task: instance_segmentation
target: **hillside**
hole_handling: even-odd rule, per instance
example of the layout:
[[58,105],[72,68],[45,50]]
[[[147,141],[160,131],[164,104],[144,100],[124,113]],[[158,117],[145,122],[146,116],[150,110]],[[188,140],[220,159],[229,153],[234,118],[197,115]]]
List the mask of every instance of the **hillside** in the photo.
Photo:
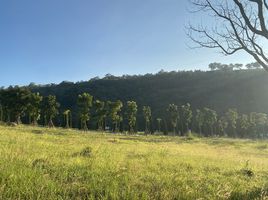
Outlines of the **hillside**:
[[[262,70],[242,70],[238,71],[214,71],[204,72],[200,71],[190,72],[162,72],[154,75],[150,74],[142,76],[126,76],[120,77],[108,76],[103,79],[94,79],[89,81],[76,83],[64,82],[58,85],[53,84],[42,86],[36,86],[32,84],[30,87],[33,91],[38,92],[45,96],[51,94],[56,96],[61,105],[61,109],[70,108],[74,111],[78,95],[84,92],[88,92],[97,99],[104,100],[122,100],[124,103],[129,100],[135,100],[140,107],[147,105],[151,106],[154,119],[158,117],[165,118],[167,105],[171,103],[179,105],[184,104],[189,102],[192,105],[193,109],[205,107],[209,107],[215,110],[220,114],[224,112],[229,108],[237,108],[239,112],[245,113],[254,112],[261,112],[268,113],[268,73]],[[141,109],[139,109],[138,123],[138,127],[144,126],[143,122]],[[77,119],[75,123],[79,123]]]
[[72,130],[36,128],[23,126],[17,127],[0,127],[0,199],[83,199],[198,199],[266,199],[268,193],[267,176],[268,160],[268,141],[239,140],[210,138],[202,139],[195,138],[190,140],[186,138],[159,136],[131,136],[95,133],[97,132],[84,133]]

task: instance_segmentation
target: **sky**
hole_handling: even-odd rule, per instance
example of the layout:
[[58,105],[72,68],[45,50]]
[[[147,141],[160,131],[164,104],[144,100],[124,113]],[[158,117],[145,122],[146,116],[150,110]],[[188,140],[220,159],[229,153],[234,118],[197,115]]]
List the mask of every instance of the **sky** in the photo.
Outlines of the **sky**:
[[101,77],[109,73],[114,75],[156,73],[162,69],[166,71],[176,70],[193,70],[197,69],[206,70],[209,63],[213,62],[232,63],[246,63],[252,60],[244,53],[229,57],[226,57],[215,50],[209,49],[193,49],[188,47],[192,45],[186,34],[185,26],[191,22],[196,22],[200,20],[200,16],[189,12],[190,7],[189,0],[22,0],[0,0],[0,86],[17,85],[28,85],[31,81],[38,84],[59,83],[63,81],[85,81],[97,76]]

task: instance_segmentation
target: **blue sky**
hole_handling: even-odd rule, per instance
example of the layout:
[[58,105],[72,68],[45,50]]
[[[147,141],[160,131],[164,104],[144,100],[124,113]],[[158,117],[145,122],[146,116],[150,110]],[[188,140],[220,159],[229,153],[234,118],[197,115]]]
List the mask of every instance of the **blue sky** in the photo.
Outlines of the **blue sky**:
[[116,75],[155,73],[162,69],[169,71],[176,70],[206,69],[208,64],[215,61],[225,63],[238,62],[245,63],[252,60],[243,54],[230,57],[226,57],[215,52],[215,50],[199,49],[193,50],[188,47],[189,41],[186,35],[184,26],[191,21],[199,21],[200,17],[188,12],[189,7],[188,0],[22,0],[0,0],[0,61],[1,77],[0,86],[17,85],[25,85],[31,82],[40,83],[58,83],[64,80],[74,81],[87,80],[96,76],[103,76],[108,73]]

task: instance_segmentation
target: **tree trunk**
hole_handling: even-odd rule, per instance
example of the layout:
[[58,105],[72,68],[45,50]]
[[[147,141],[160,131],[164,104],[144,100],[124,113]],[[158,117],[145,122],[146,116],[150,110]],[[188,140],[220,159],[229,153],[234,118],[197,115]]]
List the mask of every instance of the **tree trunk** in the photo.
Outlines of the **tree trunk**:
[[115,122],[114,125],[114,132],[118,131],[117,130],[117,122]]
[[83,123],[83,127],[84,131],[88,131],[87,122],[85,120]]
[[68,113],[65,117],[66,121],[66,127],[68,130],[70,126],[69,125],[69,117]]
[[36,117],[33,117],[32,125],[35,126],[37,126],[38,125]]
[[213,126],[210,126],[211,130],[210,133],[211,131],[211,136],[213,136],[214,135],[213,130]]
[[44,125],[47,126],[48,126],[47,118],[48,117],[44,116]]
[[0,107],[0,120],[2,123],[3,119],[3,109],[1,105]]
[[54,126],[53,122],[51,117],[50,117],[48,125],[49,128],[53,128]]
[[16,118],[16,122],[18,125],[21,124],[20,114],[19,116],[17,113]]
[[160,134],[161,130],[161,125],[159,121],[158,123],[158,131]]
[[70,128],[72,128],[72,115],[70,111]]
[[184,126],[182,121],[181,126],[181,136],[184,136]]

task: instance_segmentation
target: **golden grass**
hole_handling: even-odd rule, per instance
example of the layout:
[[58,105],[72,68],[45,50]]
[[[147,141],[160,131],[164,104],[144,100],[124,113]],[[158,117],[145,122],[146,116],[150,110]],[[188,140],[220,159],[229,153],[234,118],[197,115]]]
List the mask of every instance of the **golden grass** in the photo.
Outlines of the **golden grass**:
[[0,126],[0,199],[138,199],[251,199],[268,199],[268,141],[236,140],[232,139],[206,138],[189,140],[185,138],[158,136],[130,136],[90,132],[86,133],[73,130],[37,128],[24,126],[18,127],[8,127]]

